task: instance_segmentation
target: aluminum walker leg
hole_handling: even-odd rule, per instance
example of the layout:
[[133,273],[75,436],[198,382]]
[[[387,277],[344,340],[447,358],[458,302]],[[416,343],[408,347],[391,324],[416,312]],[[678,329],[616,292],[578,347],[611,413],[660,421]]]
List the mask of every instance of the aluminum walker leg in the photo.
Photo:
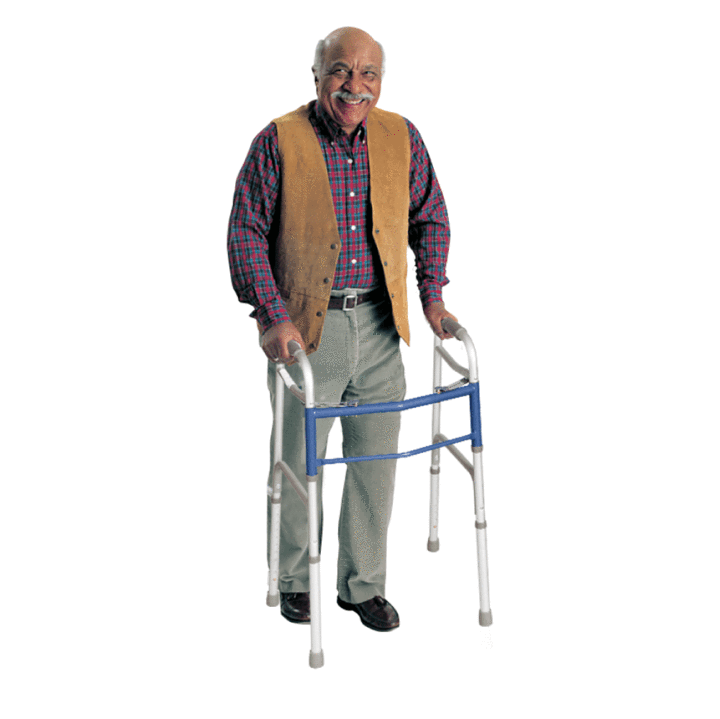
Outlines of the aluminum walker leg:
[[281,502],[282,473],[278,465],[282,458],[284,384],[279,374],[276,371],[275,400],[273,462],[271,497],[270,563],[268,581],[268,589],[266,604],[272,607],[279,606],[279,556],[280,534]]
[[310,589],[311,645],[309,664],[313,668],[321,668],[324,663],[324,656],[321,644],[321,617],[320,594],[320,566],[318,520],[317,476],[307,476],[308,499],[309,563]]
[[475,503],[475,522],[477,546],[480,603],[479,622],[481,626],[489,626],[493,623],[490,606],[486,527],[487,525],[485,518],[482,462],[482,447],[473,447],[473,472]]
[[[428,551],[436,553],[439,549],[438,527],[439,521],[439,499],[440,449],[431,451],[430,486],[430,505]],[[441,341],[436,335],[434,341],[433,364],[433,388],[441,386],[442,368],[442,360],[437,350],[441,345]],[[435,438],[440,432],[440,403],[435,403],[432,408],[432,441],[435,442]]]

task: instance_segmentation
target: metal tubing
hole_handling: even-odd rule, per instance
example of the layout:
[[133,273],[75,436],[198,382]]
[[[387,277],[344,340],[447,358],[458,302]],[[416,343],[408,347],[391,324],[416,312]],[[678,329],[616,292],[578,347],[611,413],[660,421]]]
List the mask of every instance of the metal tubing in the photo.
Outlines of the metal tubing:
[[[439,551],[438,527],[439,523],[439,497],[440,447],[432,450],[431,457],[430,480],[429,538],[427,547],[429,551]],[[441,347],[441,339],[435,335],[434,340],[433,363],[433,388],[442,385],[442,363],[438,352]],[[439,441],[435,438],[440,434],[441,403],[432,404],[432,439],[433,445]]]
[[[427,546],[428,551],[434,552],[439,551],[439,497],[440,447],[432,450],[431,456],[430,479],[429,536]],[[442,363],[438,353],[441,346],[441,339],[435,335],[434,339],[433,364],[433,388],[441,386],[442,382]],[[432,438],[433,445],[439,441],[434,438],[440,433],[441,403],[435,403],[432,409]]]
[[448,351],[441,347],[437,351],[438,353],[449,366],[463,377],[468,378],[470,373],[468,368],[462,366],[452,357]]
[[476,536],[478,559],[478,569],[480,604],[480,621],[483,626],[488,626],[492,619],[490,607],[488,562],[487,549],[487,534],[484,504],[484,496],[482,462],[482,452],[473,453],[475,510]]
[[471,427],[474,438],[473,447],[479,448],[483,446],[482,440],[481,423],[480,403],[479,396],[479,385],[477,381],[469,385],[472,389],[470,396]]
[[276,465],[276,471],[278,470],[282,472],[288,480],[300,498],[307,507],[308,503],[308,493],[294,474],[290,468],[285,462],[281,460]]
[[402,401],[394,402],[368,404],[351,407],[328,407],[314,408],[313,413],[315,417],[320,418],[349,416],[390,412],[400,412],[406,410],[450,400],[458,397],[469,396],[473,391],[473,384],[468,384],[461,387],[438,394],[430,394]]
[[284,365],[278,363],[277,368],[277,372],[282,378],[289,391],[305,405],[305,393],[301,391],[293,379],[287,371]]
[[320,462],[317,457],[317,435],[316,414],[317,410],[306,406],[305,413],[306,454],[306,473],[310,476],[317,477],[317,468]]
[[[444,445],[450,452],[470,474],[472,478],[474,472],[472,463],[455,447],[451,445]],[[438,433],[433,440],[436,442],[444,442],[447,438],[442,433]]]
[[[434,340],[433,363],[433,388],[441,386],[442,382],[442,363],[438,353],[441,348],[441,339],[435,335]],[[440,432],[441,408],[441,403],[437,403],[433,405],[432,414],[432,441],[435,442],[435,438]],[[439,467],[440,455],[439,449],[433,451],[431,459],[431,463],[433,467]]]
[[279,557],[280,535],[281,507],[282,474],[278,466],[282,461],[283,421],[284,386],[282,379],[276,370],[275,381],[275,396],[273,460],[271,522],[270,533],[270,569],[268,577],[268,592],[266,601],[269,606],[276,606],[279,602]]
[[311,366],[306,354],[302,349],[298,343],[291,340],[288,344],[288,348],[291,353],[300,366],[303,376],[303,380],[305,391],[305,407],[314,407],[314,379]]
[[473,439],[473,435],[470,434],[430,445],[417,449],[395,454],[373,455],[343,458],[321,459],[316,459],[315,466],[343,463],[350,463],[375,460],[380,459],[398,459],[412,456],[460,442]]
[[[472,382],[478,382],[477,360],[477,356],[474,345],[467,331],[456,322],[446,317],[441,323],[444,329],[452,334],[456,338],[464,343],[469,363],[469,371],[465,376]],[[449,355],[446,359],[444,350],[442,353],[448,364],[452,359],[453,364],[456,364]],[[464,375],[464,372],[459,373]]]
[[318,517],[318,505],[317,482],[314,477],[308,476],[308,521],[309,555],[311,635],[310,667],[317,668],[323,664],[318,661],[322,655],[321,636],[320,572],[319,538]]

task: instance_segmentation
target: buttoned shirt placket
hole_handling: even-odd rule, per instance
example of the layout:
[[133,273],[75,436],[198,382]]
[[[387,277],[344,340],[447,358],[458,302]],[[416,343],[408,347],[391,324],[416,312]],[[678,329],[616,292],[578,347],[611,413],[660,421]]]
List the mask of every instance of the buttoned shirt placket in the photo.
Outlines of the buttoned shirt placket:
[[367,221],[369,202],[370,184],[365,121],[352,135],[348,135],[330,120],[320,106],[316,106],[313,122],[327,167],[341,244],[341,248],[332,289],[356,288],[368,289],[377,285],[377,281],[374,252],[368,240]]

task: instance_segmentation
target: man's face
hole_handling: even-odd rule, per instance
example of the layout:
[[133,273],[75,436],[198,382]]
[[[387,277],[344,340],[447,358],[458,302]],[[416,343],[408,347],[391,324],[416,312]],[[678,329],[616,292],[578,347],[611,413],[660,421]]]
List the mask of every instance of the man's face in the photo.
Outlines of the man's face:
[[352,133],[377,103],[381,88],[381,72],[382,56],[379,46],[368,36],[349,33],[334,41],[325,51],[323,66],[320,70],[320,77],[316,81],[318,100],[328,115],[338,123],[344,132],[348,134]]

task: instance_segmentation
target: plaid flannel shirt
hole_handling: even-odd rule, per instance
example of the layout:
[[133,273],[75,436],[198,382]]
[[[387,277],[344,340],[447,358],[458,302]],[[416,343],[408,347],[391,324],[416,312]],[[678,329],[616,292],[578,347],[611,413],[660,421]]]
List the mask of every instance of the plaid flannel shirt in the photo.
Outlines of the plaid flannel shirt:
[[[277,130],[272,122],[254,140],[237,180],[228,233],[228,250],[233,287],[240,301],[251,304],[255,309],[251,314],[260,324],[263,332],[278,323],[290,320],[276,286],[269,259],[269,238],[279,206],[277,202],[281,182]],[[310,113],[310,120],[320,143],[328,173],[341,244],[341,249],[333,282],[333,289],[353,288],[368,289],[380,283],[382,276],[374,243],[368,241],[367,228],[370,209],[370,184],[365,120],[352,137],[343,132],[315,101]],[[417,281],[423,306],[442,299],[442,287],[448,283],[445,273],[450,237],[448,216],[443,196],[427,151],[419,133],[412,123],[406,119],[411,147],[410,174],[409,244],[415,255]]]

